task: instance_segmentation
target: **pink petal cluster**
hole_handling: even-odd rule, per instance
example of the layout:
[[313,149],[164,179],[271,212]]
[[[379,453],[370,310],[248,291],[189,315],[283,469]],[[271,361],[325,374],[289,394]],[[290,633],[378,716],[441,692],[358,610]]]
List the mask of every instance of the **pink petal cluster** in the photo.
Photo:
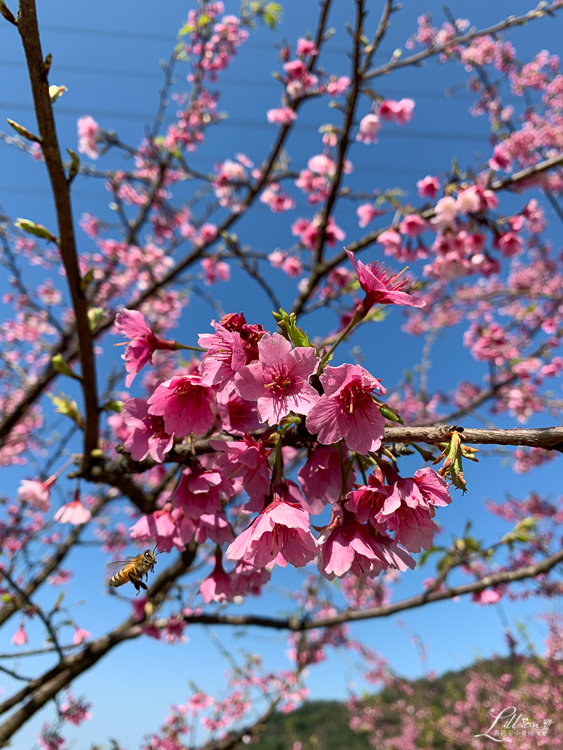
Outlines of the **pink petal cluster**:
[[202,384],[201,375],[191,375],[174,377],[159,385],[148,400],[150,414],[163,417],[165,431],[169,434],[178,437],[184,437],[192,433],[197,436],[205,434],[211,427],[214,421],[214,414],[215,398],[212,390]]
[[83,153],[92,159],[97,159],[99,155],[98,147],[98,143],[101,139],[102,131],[97,122],[90,116],[86,116],[78,119],[77,124],[77,130],[79,138],[78,149],[79,153]]
[[19,500],[28,503],[32,507],[44,512],[48,511],[50,507],[50,488],[52,481],[48,480],[44,482],[39,480],[30,480],[22,479],[17,494]]
[[128,374],[126,380],[126,388],[130,387],[136,375],[148,362],[152,363],[152,356],[156,350],[176,350],[176,342],[168,340],[161,339],[155,335],[141,313],[135,310],[124,309],[116,315],[115,326],[119,332],[130,340],[123,357],[126,364],[126,370]]
[[208,604],[212,601],[219,603],[231,601],[235,595],[231,581],[230,575],[225,572],[222,565],[222,556],[220,550],[216,551],[216,562],[215,567],[211,575],[206,578],[201,584],[199,590],[206,604]]
[[244,491],[251,497],[269,495],[271,482],[268,458],[271,451],[267,450],[262,442],[248,436],[240,441],[227,441],[213,440],[209,442],[212,448],[223,453],[216,463],[217,469],[224,473],[227,478],[232,479],[236,476],[242,477]]
[[122,413],[125,424],[132,430],[125,441],[124,446],[134,461],[143,461],[149,454],[157,463],[163,463],[165,454],[173,447],[173,436],[167,433],[164,428],[164,421],[162,417],[150,414],[148,404],[144,399],[132,398],[125,402]]
[[268,122],[281,126],[287,126],[292,124],[297,119],[297,115],[295,111],[289,107],[280,107],[282,108],[271,109],[266,112],[267,116]]
[[317,543],[311,533],[309,526],[309,516],[297,503],[290,503],[283,500],[276,500],[268,505],[264,510],[228,547],[226,555],[229,560],[244,561],[259,569],[274,562],[283,567],[289,563],[300,568],[314,559],[317,553]]
[[381,102],[378,108],[378,113],[383,120],[387,122],[394,120],[398,125],[403,126],[412,119],[415,103],[412,99],[404,98],[398,101],[390,100],[385,100]]
[[356,135],[356,139],[358,142],[362,142],[366,144],[377,143],[377,135],[381,127],[380,117],[374,113],[369,113],[368,115],[364,116],[360,122],[358,133]]
[[[342,473],[339,451],[331,447],[316,446],[298,473],[298,478],[306,501],[304,507],[312,514],[319,514],[327,503],[334,503],[339,499],[342,488]],[[346,492],[353,486],[356,475],[354,470],[350,470],[348,474]]]
[[355,270],[362,289],[367,294],[360,311],[365,315],[374,304],[393,304],[420,307],[426,306],[424,300],[416,296],[400,291],[408,280],[397,281],[398,276],[390,277],[381,264],[372,262],[366,265],[360,261],[356,261],[355,255],[351,251],[346,251]]
[[73,525],[80,525],[89,522],[92,518],[90,510],[87,509],[80,500],[79,493],[77,489],[74,499],[69,503],[62,506],[54,515],[54,520],[63,524],[69,523]]
[[328,446],[344,439],[348,448],[361,454],[366,454],[379,448],[384,432],[384,420],[373,398],[374,390],[383,395],[386,391],[379,379],[374,378],[369,372],[359,365],[344,364],[338,367],[327,366],[326,370],[320,377],[324,393],[307,416],[306,425],[311,434],[316,434],[319,442]]
[[308,379],[315,371],[319,361],[314,349],[309,347],[292,347],[291,343],[275,332],[272,336],[266,333],[258,343],[259,361],[245,367],[236,375],[235,386],[240,396],[245,399],[257,402],[258,413],[261,421],[272,425],[276,424],[291,412],[307,415],[319,397],[317,391],[309,384]]
[[385,569],[394,568],[404,571],[409,567],[414,569],[415,563],[411,556],[391,539],[383,534],[375,532],[365,525],[360,524],[353,514],[337,506],[333,507],[332,521],[321,533],[318,540],[320,548],[318,564],[319,571],[330,580],[350,573],[356,577],[375,576]]

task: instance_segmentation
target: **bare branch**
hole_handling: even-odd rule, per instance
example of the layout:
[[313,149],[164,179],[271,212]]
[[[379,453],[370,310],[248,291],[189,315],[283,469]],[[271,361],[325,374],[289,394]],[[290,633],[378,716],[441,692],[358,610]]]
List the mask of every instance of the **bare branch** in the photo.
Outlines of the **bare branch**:
[[203,624],[230,625],[238,626],[251,625],[279,630],[287,630],[299,632],[325,627],[329,627],[349,622],[387,617],[396,613],[418,608],[428,603],[446,600],[459,596],[476,592],[502,584],[511,583],[546,574],[563,560],[563,549],[535,564],[523,567],[513,571],[509,570],[489,575],[481,579],[468,584],[444,588],[439,591],[424,592],[392,604],[357,611],[347,610],[333,616],[314,619],[282,618],[274,618],[265,616],[206,614],[184,616],[185,622],[192,624],[199,623]]
[[95,362],[92,339],[88,317],[88,302],[82,285],[76,250],[70,194],[70,185],[65,174],[59,147],[48,83],[40,41],[36,13],[35,0],[20,0],[18,19],[18,28],[25,52],[43,154],[49,175],[56,209],[58,228],[58,243],[65,270],[74,310],[82,370],[82,384],[85,408],[84,451],[84,465],[89,465],[92,451],[97,448],[99,419]]
[[519,17],[512,16],[494,25],[482,30],[471,29],[468,33],[454,37],[446,43],[439,45],[433,45],[427,49],[403,59],[396,59],[367,73],[365,78],[370,79],[387,74],[394,70],[408,66],[415,65],[426,59],[451,49],[457,45],[467,44],[477,38],[495,34],[515,26],[521,26],[531,21],[546,17],[563,7],[563,0],[557,0],[553,4],[541,7],[541,3],[537,8]]

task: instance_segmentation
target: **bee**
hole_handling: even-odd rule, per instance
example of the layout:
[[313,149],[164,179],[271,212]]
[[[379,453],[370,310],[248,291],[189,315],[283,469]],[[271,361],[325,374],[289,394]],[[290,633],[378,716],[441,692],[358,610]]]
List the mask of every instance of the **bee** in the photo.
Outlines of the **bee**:
[[157,561],[154,551],[146,550],[146,551],[134,557],[121,561],[110,563],[109,567],[121,566],[119,570],[109,579],[108,584],[111,587],[118,587],[128,582],[132,582],[138,595],[141,589],[148,590],[148,586],[142,581],[144,575],[148,581],[148,573],[154,571],[154,566]]

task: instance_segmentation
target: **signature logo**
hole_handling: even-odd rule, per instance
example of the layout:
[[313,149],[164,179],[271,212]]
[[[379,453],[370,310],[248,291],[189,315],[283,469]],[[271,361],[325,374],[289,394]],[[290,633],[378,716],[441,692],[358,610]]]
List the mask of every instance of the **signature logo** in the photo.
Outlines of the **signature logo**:
[[[535,721],[521,712],[514,706],[510,706],[503,709],[497,714],[492,713],[493,720],[491,725],[485,733],[474,735],[476,738],[481,737],[485,737],[498,743],[503,742],[503,737],[510,736],[540,736],[545,737],[551,724],[553,723],[553,719],[543,719],[540,721]],[[495,731],[496,737],[491,733]]]

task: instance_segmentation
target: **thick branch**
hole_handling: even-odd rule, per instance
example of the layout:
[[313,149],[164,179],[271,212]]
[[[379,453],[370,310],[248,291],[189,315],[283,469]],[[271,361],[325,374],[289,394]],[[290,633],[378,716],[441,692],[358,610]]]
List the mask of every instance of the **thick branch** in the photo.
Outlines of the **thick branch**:
[[82,371],[82,385],[85,405],[84,464],[88,465],[91,458],[91,451],[97,448],[99,419],[95,362],[88,315],[88,305],[85,292],[82,288],[77,256],[70,196],[70,186],[65,174],[60,152],[39,34],[35,4],[35,0],[20,0],[18,19],[18,28],[25,52],[37,121],[41,138],[41,145],[51,184],[57,217],[59,239],[58,243],[65,270],[75,316]]
[[481,591],[487,588],[523,580],[547,573],[563,560],[563,549],[538,563],[515,570],[492,574],[474,582],[453,587],[446,587],[438,591],[425,592],[389,605],[376,607],[358,611],[347,610],[333,616],[308,620],[295,617],[285,618],[275,618],[266,616],[206,614],[184,616],[185,623],[193,624],[246,626],[251,625],[279,630],[288,630],[299,632],[325,627],[329,627],[355,621],[387,617],[394,614],[420,607],[428,603],[450,599],[458,596]]
[[[462,436],[463,442],[473,444],[506,445],[534,447],[549,450],[563,451],[563,426],[546,428],[480,429],[469,428],[463,429]],[[430,444],[445,442],[444,434],[450,430],[451,426],[421,427],[399,426],[386,426],[384,441],[390,443],[414,443],[418,442]]]

